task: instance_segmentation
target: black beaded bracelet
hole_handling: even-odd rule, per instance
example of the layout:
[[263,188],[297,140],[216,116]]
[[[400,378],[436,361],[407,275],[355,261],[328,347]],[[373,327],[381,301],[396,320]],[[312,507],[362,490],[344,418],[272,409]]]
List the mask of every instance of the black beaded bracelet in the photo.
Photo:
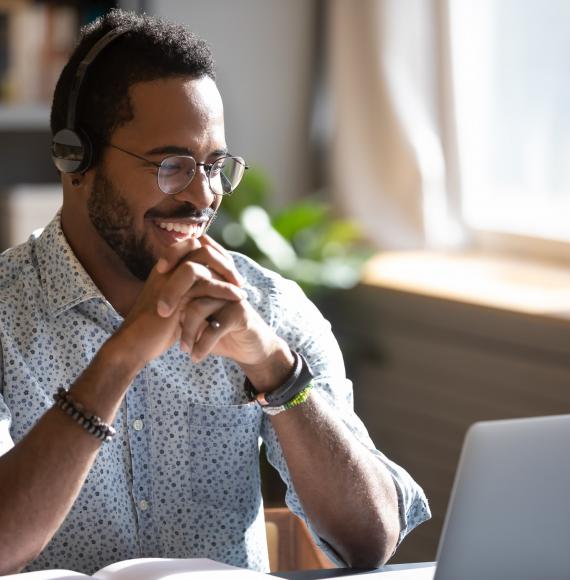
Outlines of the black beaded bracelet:
[[87,413],[82,405],[74,400],[69,393],[64,387],[59,387],[57,392],[53,396],[56,406],[62,410],[83,428],[96,438],[104,442],[110,442],[116,433],[116,430],[110,425],[102,421],[101,418],[91,413]]

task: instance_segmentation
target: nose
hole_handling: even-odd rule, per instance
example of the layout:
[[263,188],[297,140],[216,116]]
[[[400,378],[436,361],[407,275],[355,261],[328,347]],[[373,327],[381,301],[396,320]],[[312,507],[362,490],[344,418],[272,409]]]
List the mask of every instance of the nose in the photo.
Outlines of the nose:
[[202,165],[197,166],[193,177],[190,182],[182,191],[172,196],[179,201],[189,202],[197,208],[201,209],[209,207],[214,203],[216,196],[210,189],[208,177]]

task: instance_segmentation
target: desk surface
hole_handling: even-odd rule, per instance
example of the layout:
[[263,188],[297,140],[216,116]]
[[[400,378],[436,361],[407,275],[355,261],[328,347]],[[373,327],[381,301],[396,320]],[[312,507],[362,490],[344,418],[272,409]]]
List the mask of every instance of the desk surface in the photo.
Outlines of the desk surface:
[[307,570],[303,571],[277,572],[270,575],[291,580],[318,580],[330,578],[337,578],[339,577],[369,572],[369,570],[358,570],[350,568],[339,568],[335,569]]
[[318,580],[332,578],[339,578],[343,576],[366,575],[374,574],[380,572],[400,571],[434,566],[435,562],[423,562],[417,563],[388,565],[380,569],[365,569],[343,568],[297,571],[285,572],[277,572],[270,575],[292,580]]

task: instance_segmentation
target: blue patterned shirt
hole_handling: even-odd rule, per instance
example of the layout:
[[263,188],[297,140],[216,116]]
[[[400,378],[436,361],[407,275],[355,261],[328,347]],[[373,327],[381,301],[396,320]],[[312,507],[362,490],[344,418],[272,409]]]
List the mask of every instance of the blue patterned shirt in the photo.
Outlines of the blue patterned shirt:
[[[205,557],[239,566],[267,571],[268,565],[258,459],[260,440],[265,441],[269,460],[278,469],[287,486],[286,500],[290,509],[308,523],[294,489],[275,432],[258,405],[247,400],[243,390],[244,375],[239,366],[229,359],[211,355],[197,365],[177,345],[144,367],[131,384],[115,420],[117,434],[112,443],[103,445],[75,503],[56,535],[26,570],[66,568],[90,574],[111,562],[137,557]],[[0,455],[21,440],[53,402],[52,397],[58,387],[71,385],[103,344],[119,327],[123,320],[97,288],[67,244],[57,215],[40,235],[0,255]],[[260,267],[241,254],[232,254],[237,268],[246,281],[247,299],[279,336],[306,357],[316,375],[314,383],[322,398],[378,461],[384,463],[394,478],[400,502],[401,538],[430,515],[425,496],[406,471],[377,451],[353,409],[351,382],[346,379],[341,354],[328,323],[294,283]],[[315,540],[333,561],[343,563],[319,538]]]

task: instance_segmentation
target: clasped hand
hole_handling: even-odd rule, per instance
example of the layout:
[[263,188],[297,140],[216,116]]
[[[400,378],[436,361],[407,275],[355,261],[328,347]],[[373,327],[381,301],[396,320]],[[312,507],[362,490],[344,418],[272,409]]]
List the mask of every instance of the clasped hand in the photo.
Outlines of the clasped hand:
[[[179,340],[182,349],[189,353],[194,362],[200,362],[210,353],[230,358],[243,365],[262,365],[275,349],[279,339],[247,301],[242,279],[226,250],[205,234],[199,239],[191,239],[172,245],[154,267],[139,296],[118,333],[127,341],[127,347],[135,350],[142,366],[163,353]],[[221,324],[215,329],[206,319],[212,315]]]

